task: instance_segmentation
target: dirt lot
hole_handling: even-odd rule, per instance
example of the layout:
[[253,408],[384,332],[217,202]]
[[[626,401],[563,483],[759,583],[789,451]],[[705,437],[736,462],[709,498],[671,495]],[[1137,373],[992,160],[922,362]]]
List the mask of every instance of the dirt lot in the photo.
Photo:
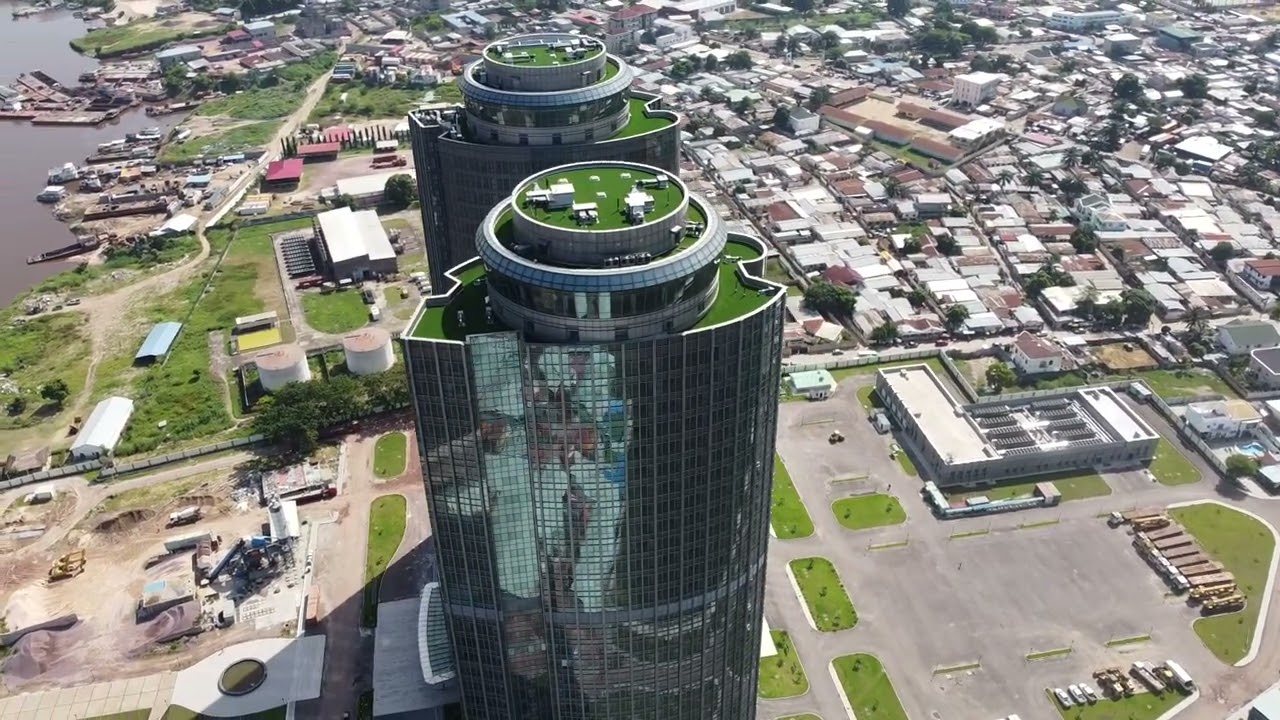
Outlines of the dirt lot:
[[929,138],[941,141],[947,141],[947,135],[940,131],[905,118],[897,116],[896,104],[869,97],[864,100],[845,109],[869,119],[885,122],[909,130],[914,133],[922,134]]
[[407,165],[400,168],[388,168],[382,169],[369,167],[374,157],[371,151],[362,151],[340,157],[335,161],[308,163],[305,167],[302,181],[296,194],[313,197],[322,190],[334,185],[338,179],[355,177],[399,170],[411,175],[414,171],[413,159],[408,145],[401,147],[397,154],[407,161]]
[[[35,632],[22,640],[0,674],[0,681],[8,691],[134,676],[184,664],[189,652],[203,654],[260,635],[249,622],[224,630],[206,632],[193,639],[157,645],[156,639],[169,633],[176,623],[191,622],[191,614],[199,605],[175,608],[148,623],[136,624],[134,612],[144,584],[158,579],[193,584],[190,552],[178,552],[149,568],[143,568],[148,558],[164,553],[163,540],[169,536],[207,531],[227,539],[257,531],[265,518],[253,494],[243,489],[247,479],[235,470],[219,470],[113,495],[86,512],[73,513],[83,496],[70,489],[53,502],[39,507],[9,507],[4,515],[48,524],[51,535],[65,528],[56,528],[57,521],[76,522],[62,538],[45,550],[33,542],[26,550],[0,548],[7,571],[0,578],[0,613],[11,630],[72,613],[81,620],[68,630]],[[48,568],[60,554],[83,549],[88,561],[81,575],[55,583],[47,579]],[[180,529],[164,527],[169,512],[192,505],[202,506],[206,517],[196,524]]]
[[1154,368],[1158,366],[1157,361],[1140,345],[1129,343],[1115,343],[1097,346],[1092,349],[1099,361],[1108,369],[1114,371],[1119,371]]

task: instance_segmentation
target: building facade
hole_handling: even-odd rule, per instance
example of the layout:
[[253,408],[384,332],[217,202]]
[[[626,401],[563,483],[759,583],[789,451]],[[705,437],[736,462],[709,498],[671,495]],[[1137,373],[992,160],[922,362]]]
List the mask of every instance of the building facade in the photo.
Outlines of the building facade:
[[521,36],[491,44],[484,51],[482,59],[465,68],[458,82],[465,101],[461,107],[416,112],[410,115],[410,130],[432,286],[443,287],[445,271],[475,255],[474,240],[477,229],[492,207],[506,197],[518,181],[542,170],[569,162],[611,160],[645,163],[676,174],[679,167],[678,115],[657,108],[657,100],[631,94],[632,71],[622,60],[607,53],[601,41],[576,35],[542,34]]
[[424,300],[403,337],[441,582],[439,593],[465,712],[470,720],[673,718],[693,720],[754,718],[785,292],[762,279],[765,245],[755,238],[729,233],[709,205],[660,168],[610,161],[561,166],[524,180],[487,214],[474,236],[476,256],[449,271],[442,293]]
[[956,76],[952,99],[955,103],[972,107],[976,107],[996,97],[1000,84],[1005,78],[1004,74],[985,72],[973,72]]

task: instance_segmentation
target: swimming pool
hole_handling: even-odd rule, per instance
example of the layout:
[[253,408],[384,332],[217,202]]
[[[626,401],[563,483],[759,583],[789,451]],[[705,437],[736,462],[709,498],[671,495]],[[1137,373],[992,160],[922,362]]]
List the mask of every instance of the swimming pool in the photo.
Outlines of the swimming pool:
[[1252,458],[1259,458],[1264,457],[1267,453],[1265,448],[1259,442],[1253,442],[1241,445],[1236,448],[1239,453]]

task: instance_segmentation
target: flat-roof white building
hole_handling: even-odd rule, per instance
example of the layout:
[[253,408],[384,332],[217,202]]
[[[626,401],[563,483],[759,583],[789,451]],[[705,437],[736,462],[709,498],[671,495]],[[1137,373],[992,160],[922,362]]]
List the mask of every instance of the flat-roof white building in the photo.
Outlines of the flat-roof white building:
[[378,216],[374,210],[353,211],[345,207],[320,213],[316,217],[316,231],[322,253],[334,278],[360,280],[372,277],[394,274],[398,270],[397,257]]
[[97,404],[76,436],[71,446],[70,453],[72,458],[78,460],[89,459],[110,454],[118,443],[128,423],[134,409],[134,402],[129,398],[115,396],[104,399]]
[[1076,472],[1102,466],[1131,466],[1152,460],[1160,437],[1112,390],[1105,387],[1073,388],[1006,401],[995,399],[967,405],[960,403],[937,375],[925,364],[879,371],[875,385],[885,411],[917,449],[911,455],[927,479],[942,487],[992,485],[1003,480],[1060,472]]
[[965,74],[957,75],[954,79],[954,85],[952,97],[954,102],[972,107],[976,107],[995,97],[1001,81],[1005,79],[1004,74],[985,72],[972,72]]

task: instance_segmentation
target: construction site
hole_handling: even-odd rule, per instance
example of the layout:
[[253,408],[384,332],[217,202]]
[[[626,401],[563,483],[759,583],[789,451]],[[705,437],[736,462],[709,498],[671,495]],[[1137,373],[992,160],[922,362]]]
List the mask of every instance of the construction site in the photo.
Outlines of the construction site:
[[1135,510],[1111,515],[1109,522],[1114,528],[1127,524],[1131,526],[1133,535],[1132,545],[1141,557],[1166,583],[1175,594],[1186,593],[1188,603],[1199,608],[1201,614],[1207,616],[1244,610],[1246,598],[1238,586],[1234,575],[1211,557],[1189,533],[1163,510],[1157,508]]
[[[0,695],[137,675],[175,667],[243,641],[289,635],[300,617],[310,520],[299,515],[298,500],[280,499],[273,478],[305,471],[260,472],[243,466],[223,469],[154,483],[148,478],[106,486],[60,481],[16,500],[1,510],[5,531],[0,536],[0,559],[6,570],[0,581]],[[313,518],[330,516],[322,503],[307,509]],[[305,493],[294,493],[296,499],[312,499]]]

